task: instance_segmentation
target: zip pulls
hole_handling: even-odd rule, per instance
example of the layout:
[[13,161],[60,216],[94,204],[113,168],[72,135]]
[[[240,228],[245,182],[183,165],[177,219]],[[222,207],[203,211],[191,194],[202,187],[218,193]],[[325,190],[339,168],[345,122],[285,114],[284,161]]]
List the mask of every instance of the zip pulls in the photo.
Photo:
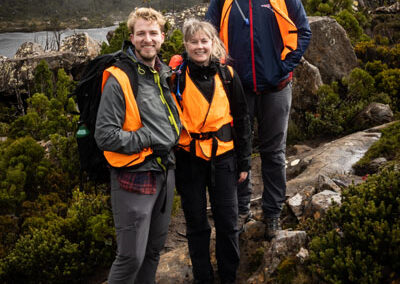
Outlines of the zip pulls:
[[174,127],[178,137],[179,137],[180,133],[180,131],[176,121],[169,105],[164,96],[162,88],[160,82],[160,77],[158,73],[159,72],[157,72],[151,68],[150,69],[154,76],[154,80],[156,84],[157,84],[160,91],[160,98],[162,102],[167,108],[169,113],[168,117],[171,125]]
[[235,3],[244,21],[247,26],[251,25],[250,24],[249,19],[245,17],[245,16],[237,0],[234,0]]

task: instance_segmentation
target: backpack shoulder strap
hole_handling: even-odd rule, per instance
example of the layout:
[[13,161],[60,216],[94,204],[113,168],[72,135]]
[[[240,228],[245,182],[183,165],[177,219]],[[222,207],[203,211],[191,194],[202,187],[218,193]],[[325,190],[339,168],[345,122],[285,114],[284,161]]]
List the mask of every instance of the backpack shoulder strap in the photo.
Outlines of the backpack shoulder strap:
[[226,93],[229,100],[231,99],[231,95],[233,91],[233,70],[226,65],[224,64],[217,64],[217,71],[222,81],[224,89]]
[[129,79],[131,87],[132,87],[133,93],[135,97],[136,98],[138,91],[138,85],[137,83],[138,81],[137,64],[124,54],[120,54],[116,59],[116,62],[112,65],[116,67],[117,67],[123,71],[125,72]]

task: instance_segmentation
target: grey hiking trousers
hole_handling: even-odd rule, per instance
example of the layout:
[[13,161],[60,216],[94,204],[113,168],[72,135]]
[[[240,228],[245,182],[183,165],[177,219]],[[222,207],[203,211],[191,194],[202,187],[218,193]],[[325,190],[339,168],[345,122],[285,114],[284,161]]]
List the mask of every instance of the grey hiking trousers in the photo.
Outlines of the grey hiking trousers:
[[[264,187],[262,198],[262,207],[265,217],[279,217],[285,200],[286,190],[286,179],[285,158],[287,131],[290,111],[292,98],[292,83],[289,83],[286,87],[279,91],[266,94],[258,95],[251,90],[245,90],[252,126],[256,117],[258,124],[259,149],[262,165],[262,175]],[[245,214],[250,209],[250,199],[252,192],[249,173],[248,179],[238,185],[238,194],[239,214]]]
[[[157,189],[155,195],[144,195],[126,191],[120,188],[117,178],[117,171],[111,168],[111,201],[117,239],[117,255],[113,263],[109,273],[108,280],[108,284],[154,284],[156,272],[160,257],[160,252],[163,248],[166,240],[170,220],[175,184],[174,170],[169,170],[167,180],[166,187],[162,188],[165,178],[165,174],[161,172],[156,172],[156,181]],[[165,204],[165,212],[161,212],[164,204]]]

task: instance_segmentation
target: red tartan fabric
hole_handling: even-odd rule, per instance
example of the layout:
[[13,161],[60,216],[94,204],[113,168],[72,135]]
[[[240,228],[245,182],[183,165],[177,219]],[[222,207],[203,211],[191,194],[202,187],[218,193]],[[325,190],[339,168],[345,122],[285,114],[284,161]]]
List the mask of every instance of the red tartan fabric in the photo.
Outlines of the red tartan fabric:
[[154,173],[150,171],[142,172],[134,172],[120,171],[118,174],[118,179],[120,187],[124,190],[140,194],[151,195],[156,193],[156,179]]

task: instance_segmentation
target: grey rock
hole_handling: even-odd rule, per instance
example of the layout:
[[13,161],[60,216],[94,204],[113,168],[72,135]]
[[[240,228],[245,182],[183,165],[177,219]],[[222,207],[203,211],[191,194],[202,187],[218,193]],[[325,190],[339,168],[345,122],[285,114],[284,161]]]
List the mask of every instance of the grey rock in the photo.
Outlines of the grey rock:
[[318,176],[321,175],[331,176],[352,174],[354,171],[352,167],[365,153],[373,143],[377,141],[380,138],[381,134],[378,128],[374,128],[354,133],[323,145],[306,153],[301,158],[310,160],[311,161],[305,170],[295,178],[287,182],[287,187],[286,196],[290,197],[301,191],[307,186],[318,187]]
[[286,203],[289,207],[295,216],[299,219],[303,216],[304,208],[308,207],[311,201],[313,195],[315,194],[316,190],[313,186],[306,186],[302,191],[291,197],[286,201]]
[[400,2],[397,2],[392,5],[388,6],[384,6],[376,8],[374,12],[374,13],[379,14],[391,14],[400,13]]
[[383,157],[379,157],[371,161],[371,163],[369,165],[370,173],[377,173],[381,167],[385,165],[387,163],[387,159]]
[[296,111],[303,111],[308,110],[316,105],[317,101],[317,92],[319,87],[323,84],[320,72],[317,67],[311,64],[306,60],[302,58],[299,64],[294,71],[293,76],[292,108]]
[[321,192],[316,194],[312,197],[311,206],[311,208],[312,212],[308,212],[307,216],[308,215],[311,214],[315,217],[317,216],[321,216],[325,215],[326,211],[334,204],[336,204],[340,205],[341,203],[341,194],[338,193],[330,190],[325,190]]
[[309,257],[309,251],[306,249],[302,247],[301,247],[299,252],[296,255],[297,258],[299,259],[300,263],[304,263]]
[[393,120],[393,113],[389,105],[380,103],[372,102],[360,112],[356,116],[352,122],[355,128],[359,129],[363,129],[368,128],[390,122]]
[[344,76],[348,75],[351,70],[357,66],[357,59],[349,39],[343,27],[338,24],[337,21],[329,17],[308,17],[312,34],[312,38],[304,56],[307,61],[318,68],[323,82],[327,84],[335,80],[341,80]]
[[318,187],[319,191],[330,190],[339,193],[341,193],[341,188],[331,179],[327,176],[322,174],[318,176]]
[[86,33],[78,33],[65,38],[62,42],[60,49],[61,52],[71,52],[77,56],[92,59],[100,54],[101,47],[100,43],[93,39]]
[[160,258],[160,262],[157,270],[156,277],[156,282],[166,284],[180,284],[191,283],[193,280],[192,267],[187,245],[186,245],[167,253],[163,254]]
[[85,33],[81,33],[65,38],[59,51],[46,52],[40,55],[34,56],[21,57],[12,59],[5,59],[0,66],[0,97],[13,96],[24,94],[32,95],[31,93],[35,69],[42,59],[49,65],[49,69],[55,73],[58,69],[63,68],[67,74],[73,76],[75,80],[79,80],[88,61],[98,55],[100,51],[100,47],[98,43],[92,39]]
[[14,54],[14,58],[20,58],[38,56],[43,55],[45,52],[43,48],[40,44],[32,42],[25,42],[19,47],[15,55]]
[[263,263],[260,267],[247,281],[248,284],[268,283],[268,282],[282,260],[289,256],[295,256],[304,245],[306,241],[306,236],[307,236],[305,231],[292,231],[282,230],[277,233],[277,235],[271,242],[269,246],[265,251],[264,256]]

